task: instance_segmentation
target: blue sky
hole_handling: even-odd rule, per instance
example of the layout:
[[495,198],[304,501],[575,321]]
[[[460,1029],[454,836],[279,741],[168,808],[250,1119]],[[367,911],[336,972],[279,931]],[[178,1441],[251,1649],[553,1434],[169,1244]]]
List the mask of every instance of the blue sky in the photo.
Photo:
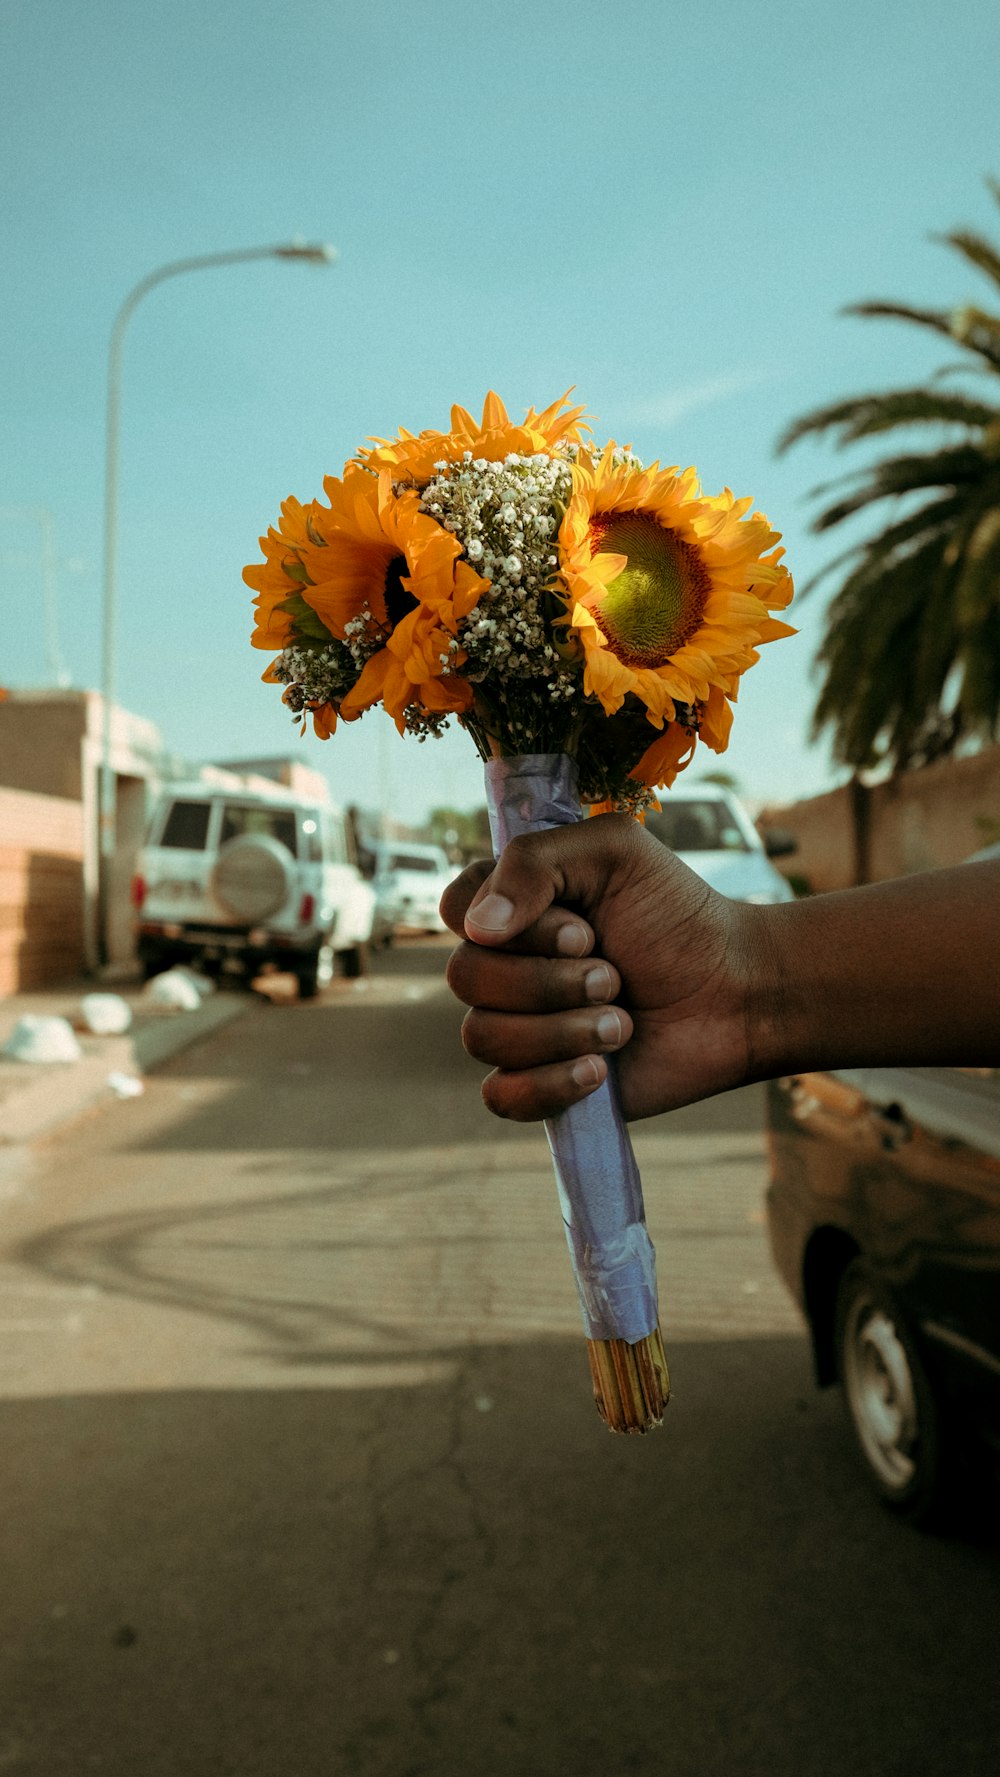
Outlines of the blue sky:
[[[150,270],[175,258],[302,236],[335,243],[341,258],[330,270],[266,263],[190,275],[158,288],[134,314],[126,347],[120,524],[120,701],[158,724],[171,748],[191,758],[294,751],[326,771],[339,799],[389,804],[405,820],[446,799],[468,807],[479,799],[479,765],[461,733],[435,746],[399,741],[380,712],[325,744],[298,736],[248,645],[248,598],[240,573],[286,493],[310,498],[367,435],[445,422],[453,399],[473,407],[493,385],[515,412],[575,386],[604,435],[633,441],[644,458],[698,465],[705,487],[751,494],[785,536],[790,568],[804,582],[831,550],[808,534],[809,489],[851,463],[812,443],[776,461],[773,440],[793,415],[837,397],[926,377],[947,355],[916,329],[844,318],[842,305],[873,295],[949,305],[985,295],[975,274],[929,237],[961,223],[999,232],[984,175],[1000,172],[1000,11],[986,0],[955,0],[947,15],[924,0],[748,5],[525,4],[344,6],[337,0],[197,0],[7,0],[0,17],[2,145],[0,599],[5,607],[0,683],[38,686],[50,681],[40,587],[40,529],[28,514],[46,508],[56,528],[60,646],[76,686],[99,682],[105,379],[110,322],[125,293]],[[806,745],[823,598],[799,606],[800,637],[771,646],[745,683],[727,763],[753,800],[779,800],[833,783],[827,747]]]

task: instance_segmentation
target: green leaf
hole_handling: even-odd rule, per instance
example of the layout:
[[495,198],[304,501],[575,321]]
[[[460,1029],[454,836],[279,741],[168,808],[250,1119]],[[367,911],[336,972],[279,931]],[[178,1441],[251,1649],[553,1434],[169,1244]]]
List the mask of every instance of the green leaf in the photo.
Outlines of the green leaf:
[[297,636],[325,642],[335,639],[316,613],[300,593],[294,593],[276,608],[292,616]]

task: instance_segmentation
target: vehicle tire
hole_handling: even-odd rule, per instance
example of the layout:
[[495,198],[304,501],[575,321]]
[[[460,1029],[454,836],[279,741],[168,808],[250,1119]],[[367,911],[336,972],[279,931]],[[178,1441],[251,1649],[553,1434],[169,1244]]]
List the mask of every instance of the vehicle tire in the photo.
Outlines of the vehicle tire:
[[313,999],[322,988],[328,985],[334,974],[334,951],[328,942],[323,944],[311,956],[300,963],[295,972],[298,982],[300,999]]
[[886,1506],[913,1524],[929,1527],[940,1523],[947,1511],[953,1486],[952,1445],[943,1411],[901,1307],[865,1259],[857,1258],[848,1263],[838,1286],[835,1326],[837,1370],[851,1427],[869,1479]]
[[355,945],[341,950],[338,955],[341,971],[346,978],[356,979],[367,976],[369,972],[369,944],[363,941]]

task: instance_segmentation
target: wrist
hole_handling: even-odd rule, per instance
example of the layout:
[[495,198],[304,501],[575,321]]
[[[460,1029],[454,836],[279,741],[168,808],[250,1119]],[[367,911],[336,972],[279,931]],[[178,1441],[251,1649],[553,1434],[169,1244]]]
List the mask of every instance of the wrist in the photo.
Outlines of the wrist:
[[792,1065],[787,1058],[795,1052],[796,981],[794,923],[787,916],[795,906],[740,904],[737,909],[739,971],[739,1015],[746,1058],[745,1084],[772,1078]]

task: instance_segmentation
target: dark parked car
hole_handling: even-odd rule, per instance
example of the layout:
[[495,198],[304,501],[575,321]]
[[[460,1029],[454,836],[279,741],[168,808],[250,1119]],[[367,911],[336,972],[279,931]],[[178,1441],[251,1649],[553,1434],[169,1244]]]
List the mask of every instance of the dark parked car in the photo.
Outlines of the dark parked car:
[[875,1487],[889,1506],[916,1522],[930,1522],[963,1495],[963,1483],[993,1467],[1000,1448],[1000,1070],[898,1069],[807,1074],[770,1083],[768,1116],[772,1175],[767,1199],[774,1260],[811,1326],[818,1383],[840,1382],[860,1453]]

